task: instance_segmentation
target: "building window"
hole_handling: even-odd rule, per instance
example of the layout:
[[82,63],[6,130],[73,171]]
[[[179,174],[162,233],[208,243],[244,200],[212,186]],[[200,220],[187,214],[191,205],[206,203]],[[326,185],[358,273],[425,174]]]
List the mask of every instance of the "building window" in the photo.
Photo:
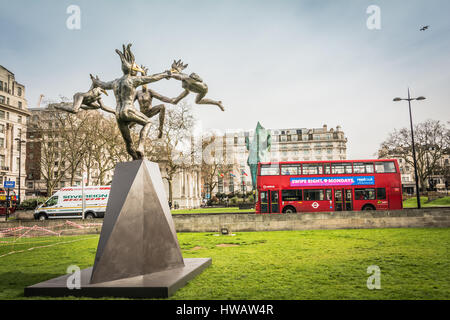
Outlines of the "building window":
[[233,177],[230,177],[229,184],[229,191],[230,193],[234,193],[234,182]]
[[21,110],[22,108],[22,103],[20,100],[18,103],[18,106]]
[[[18,96],[22,96],[22,88],[20,87],[18,87]],[[19,103],[20,105],[22,104],[20,103]]]
[[5,96],[1,96],[0,94],[0,103],[5,103]]
[[0,138],[0,148],[4,148],[4,138]]
[[5,155],[0,155],[0,167],[4,167],[5,165]]

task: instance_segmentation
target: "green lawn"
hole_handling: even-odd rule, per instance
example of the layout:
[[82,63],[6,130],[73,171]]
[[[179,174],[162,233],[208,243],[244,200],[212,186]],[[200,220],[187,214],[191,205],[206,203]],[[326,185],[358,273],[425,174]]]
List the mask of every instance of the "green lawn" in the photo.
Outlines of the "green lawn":
[[191,214],[210,213],[226,213],[247,212],[254,212],[254,209],[239,209],[239,207],[225,207],[221,208],[204,208],[190,209],[186,209],[172,210],[172,214]]
[[[420,196],[421,202],[421,206],[424,207],[449,206],[450,206],[450,196],[445,197],[428,202],[428,197]],[[405,200],[403,203],[403,207],[406,208],[417,208],[417,199],[416,197]]]
[[[211,257],[214,263],[170,299],[450,299],[450,228],[440,228],[406,229],[323,230],[238,233],[234,236],[217,236],[212,233],[179,233],[178,237],[185,258],[194,257]],[[99,235],[84,236],[35,238],[0,244],[0,299],[23,299],[23,287],[64,274],[68,266],[74,264],[85,269],[93,264]],[[381,290],[367,290],[366,283],[368,276],[366,267],[377,264],[381,270]],[[17,253],[3,255],[13,250]],[[1,241],[11,241],[2,237]]]

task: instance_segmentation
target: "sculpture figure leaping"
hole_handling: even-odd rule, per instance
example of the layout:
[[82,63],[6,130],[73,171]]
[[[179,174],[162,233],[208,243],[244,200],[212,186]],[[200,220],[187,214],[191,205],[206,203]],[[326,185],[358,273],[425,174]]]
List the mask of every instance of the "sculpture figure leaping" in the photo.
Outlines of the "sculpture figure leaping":
[[111,108],[106,106],[101,99],[101,94],[104,93],[105,95],[109,95],[105,90],[99,87],[94,80],[100,80],[97,78],[99,77],[95,78],[91,75],[92,84],[90,88],[87,92],[78,92],[74,94],[72,103],[64,102],[53,104],[55,108],[69,112],[75,114],[81,109],[88,110],[101,109],[110,113],[116,114],[115,110]]
[[185,90],[174,100],[174,104],[176,104],[185,97],[191,92],[197,93],[195,100],[195,104],[208,104],[217,105],[224,112],[224,108],[221,101],[217,101],[210,99],[204,98],[208,91],[208,87],[203,81],[196,73],[192,73],[188,75],[181,72],[183,70],[188,66],[188,64],[184,65],[181,60],[175,61],[175,59],[171,67],[171,77],[178,80],[182,81],[182,86]]

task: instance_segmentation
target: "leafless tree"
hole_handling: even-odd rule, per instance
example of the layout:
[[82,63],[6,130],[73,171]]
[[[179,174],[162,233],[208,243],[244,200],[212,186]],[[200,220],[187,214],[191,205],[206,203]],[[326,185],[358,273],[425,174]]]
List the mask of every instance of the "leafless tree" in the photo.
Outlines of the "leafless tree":
[[89,146],[88,142],[90,138],[89,129],[92,124],[92,113],[89,111],[79,111],[76,115],[63,112],[56,113],[60,125],[59,132],[61,140],[61,149],[63,149],[67,155],[66,163],[68,164],[67,173],[70,179],[70,185],[74,185],[74,181],[79,175],[83,168],[83,160],[87,153]]
[[[417,164],[417,168],[420,188],[422,188],[427,184],[428,178],[442,170],[442,163],[443,156],[449,153],[450,147],[450,132],[449,127],[439,121],[433,120],[428,120],[414,126],[414,135]],[[382,144],[379,153],[379,158],[396,157],[400,157],[413,168],[414,165],[412,151],[412,142],[410,129],[406,128],[398,130],[394,130]]]
[[192,130],[195,123],[190,106],[183,101],[176,106],[166,110],[166,118],[163,130],[163,135],[161,139],[156,139],[157,134],[156,132],[157,125],[153,126],[150,140],[151,148],[146,150],[147,157],[152,161],[159,162],[162,167],[163,173],[163,178],[168,182],[169,196],[169,203],[173,201],[173,180],[176,174],[184,168],[194,165],[193,161],[192,146]]
[[224,172],[228,172],[233,169],[233,164],[227,164],[225,160],[224,153],[224,146],[222,142],[223,137],[211,132],[203,135],[202,140],[202,146],[203,156],[201,160],[201,166],[202,178],[204,185],[208,188],[210,193],[218,185],[219,177],[220,173]]
[[63,129],[63,124],[60,112],[59,112],[51,108],[43,112],[42,112],[32,121],[30,130],[32,131],[40,148],[40,153],[39,164],[41,177],[42,177],[46,184],[47,194],[51,195],[60,182],[64,177],[68,168],[67,164],[69,151],[65,146],[64,141],[61,137]]

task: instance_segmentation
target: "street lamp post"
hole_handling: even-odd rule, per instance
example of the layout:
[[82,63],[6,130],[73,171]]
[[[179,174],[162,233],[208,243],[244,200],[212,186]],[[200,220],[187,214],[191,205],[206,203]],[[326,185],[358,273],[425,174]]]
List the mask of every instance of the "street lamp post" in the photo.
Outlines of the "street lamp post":
[[14,139],[18,142],[19,150],[19,168],[18,185],[18,189],[19,201],[17,202],[18,206],[21,202],[21,157],[22,143],[25,143],[26,141],[20,139],[22,138],[16,138]]
[[417,165],[415,149],[413,126],[411,108],[411,101],[414,100],[425,100],[426,98],[422,96],[416,98],[412,98],[411,99],[409,87],[408,90],[408,98],[403,99],[398,97],[393,99],[393,101],[400,101],[404,100],[408,101],[409,106],[410,124],[411,129],[412,145],[413,156],[414,168],[415,175],[416,189],[416,194],[418,207],[420,210],[421,206],[420,197],[419,185],[417,169]]

